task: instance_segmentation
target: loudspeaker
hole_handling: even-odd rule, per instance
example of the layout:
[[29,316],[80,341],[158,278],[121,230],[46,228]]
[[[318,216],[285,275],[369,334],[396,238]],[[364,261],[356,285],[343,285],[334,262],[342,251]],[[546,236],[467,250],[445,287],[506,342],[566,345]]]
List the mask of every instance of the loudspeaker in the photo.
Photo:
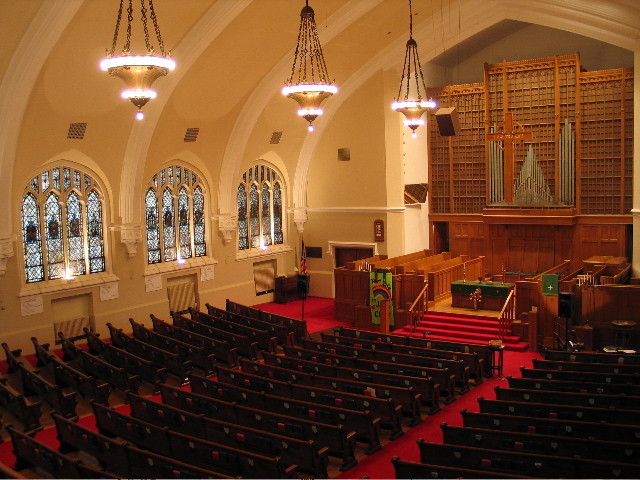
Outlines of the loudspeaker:
[[460,128],[459,126],[458,113],[455,107],[450,107],[446,108],[441,108],[437,110],[435,114],[440,136],[452,136],[456,135]]
[[309,290],[310,276],[307,274],[298,274],[297,277],[297,293],[305,296],[309,294]]
[[575,308],[575,297],[574,293],[564,293],[560,292],[558,302],[558,316],[566,318],[572,318]]

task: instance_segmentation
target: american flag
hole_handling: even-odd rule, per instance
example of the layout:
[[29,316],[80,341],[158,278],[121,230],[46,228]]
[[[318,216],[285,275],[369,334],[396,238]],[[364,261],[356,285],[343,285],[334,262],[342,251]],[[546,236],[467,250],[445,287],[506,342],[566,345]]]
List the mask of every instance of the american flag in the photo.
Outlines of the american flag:
[[302,241],[301,252],[301,257],[300,268],[299,270],[301,274],[307,274],[306,259],[306,251],[304,243],[304,241]]

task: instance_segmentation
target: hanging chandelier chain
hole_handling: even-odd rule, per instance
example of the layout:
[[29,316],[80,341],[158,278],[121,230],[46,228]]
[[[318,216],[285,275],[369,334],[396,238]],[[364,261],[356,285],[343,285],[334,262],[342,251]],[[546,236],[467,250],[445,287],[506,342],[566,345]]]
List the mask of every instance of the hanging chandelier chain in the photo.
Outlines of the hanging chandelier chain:
[[149,33],[147,23],[147,10],[145,6],[145,0],[141,0],[141,19],[143,27],[145,43],[148,55],[154,55],[154,49],[150,42]]
[[313,11],[303,9],[301,16],[301,22],[294,57],[294,62],[292,66],[291,76],[287,82],[288,85],[292,85],[297,73],[297,83],[301,84],[314,83],[320,83],[331,84],[328,73],[314,18]]
[[133,15],[133,11],[132,0],[129,0],[128,14],[127,37],[122,51],[123,55],[130,55],[130,47],[132,27]]
[[162,56],[166,57],[168,56],[165,51],[163,42],[153,4],[153,0],[149,0],[149,4],[150,16],[153,23],[156,36]]
[[410,0],[409,1],[410,27],[410,38],[412,38],[413,22],[412,5],[412,1]]
[[107,54],[110,59],[115,53],[120,24],[122,17],[123,8],[123,4],[124,0],[120,0],[120,4],[117,19],[117,21],[114,33],[113,41],[110,49]]

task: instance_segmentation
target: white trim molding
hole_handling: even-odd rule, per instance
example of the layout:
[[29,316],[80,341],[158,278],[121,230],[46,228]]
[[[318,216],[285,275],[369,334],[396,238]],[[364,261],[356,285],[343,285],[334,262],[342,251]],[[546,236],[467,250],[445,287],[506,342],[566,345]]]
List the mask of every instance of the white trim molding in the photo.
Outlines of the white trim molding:
[[63,278],[28,284],[22,287],[18,296],[25,297],[36,295],[50,294],[62,292],[74,291],[82,288],[99,286],[119,281],[119,277],[110,273],[103,272],[77,276],[70,279]]
[[264,248],[255,248],[244,250],[239,251],[236,255],[236,261],[240,261],[261,258],[273,255],[288,253],[294,251],[291,247],[287,245],[271,245]]
[[374,256],[378,255],[378,243],[366,242],[350,242],[332,241],[328,241],[328,245],[327,254],[335,257],[335,251],[337,247],[354,248],[373,248],[373,254]]
[[157,263],[158,264],[147,264],[145,267],[144,276],[146,277],[155,275],[179,272],[184,272],[182,271],[209,266],[214,266],[218,264],[217,260],[211,257],[204,256],[184,259],[184,263],[178,263],[177,261]]

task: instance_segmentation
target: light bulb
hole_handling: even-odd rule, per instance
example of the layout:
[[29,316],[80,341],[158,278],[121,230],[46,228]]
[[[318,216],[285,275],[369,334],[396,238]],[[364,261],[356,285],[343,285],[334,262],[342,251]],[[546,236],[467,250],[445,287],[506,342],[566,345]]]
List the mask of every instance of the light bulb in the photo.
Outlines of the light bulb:
[[312,126],[311,123],[308,127],[308,131],[311,132],[315,131],[314,130],[313,124]]
[[412,135],[412,138],[417,138],[418,136],[417,132],[415,131],[413,131],[411,135]]
[[136,119],[138,120],[142,120],[144,117],[144,115],[142,111],[140,109],[136,114]]

